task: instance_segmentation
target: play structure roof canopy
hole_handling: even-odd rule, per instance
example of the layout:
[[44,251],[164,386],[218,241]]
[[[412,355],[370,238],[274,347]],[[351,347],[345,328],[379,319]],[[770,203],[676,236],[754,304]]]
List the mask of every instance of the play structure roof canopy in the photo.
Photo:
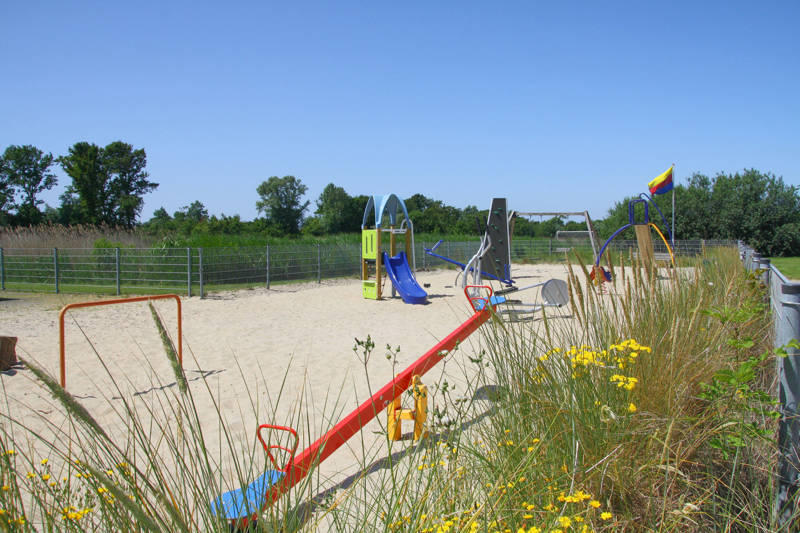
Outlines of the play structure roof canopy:
[[374,195],[369,198],[365,209],[362,221],[362,229],[367,228],[370,214],[374,212],[374,228],[380,228],[385,213],[389,215],[390,226],[397,226],[397,217],[398,205],[402,210],[405,220],[410,220],[406,207],[402,199],[393,194],[386,195]]

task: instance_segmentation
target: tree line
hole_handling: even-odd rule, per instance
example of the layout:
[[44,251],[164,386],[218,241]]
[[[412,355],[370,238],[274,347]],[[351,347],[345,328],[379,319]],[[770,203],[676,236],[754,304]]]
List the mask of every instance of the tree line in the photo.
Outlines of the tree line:
[[[327,184],[311,209],[311,202],[302,200],[308,188],[295,176],[272,176],[257,187],[256,207],[261,216],[250,222],[242,221],[239,216],[210,216],[204,204],[197,200],[181,208],[170,215],[163,207],[157,210],[152,218],[141,225],[146,231],[160,235],[176,232],[186,235],[195,233],[220,234],[260,233],[277,237],[299,235],[317,236],[356,233],[360,231],[364,212],[369,197],[365,195],[352,196],[343,188],[332,183]],[[470,206],[460,209],[417,193],[404,200],[416,232],[443,235],[477,236],[488,215],[488,210]],[[545,221],[518,220],[515,225],[515,235],[527,237],[553,237],[558,230],[586,230],[585,223],[555,217]]]
[[[259,216],[246,222],[238,215],[210,215],[201,201],[196,200],[170,214],[161,206],[146,222],[139,222],[145,195],[159,186],[148,179],[145,150],[118,140],[102,147],[88,142],[76,142],[65,155],[57,157],[29,145],[7,147],[0,159],[0,226],[36,225],[41,223],[106,225],[140,229],[155,235],[204,233],[209,234],[261,234],[265,236],[326,235],[359,232],[368,195],[351,195],[342,187],[329,182],[314,203],[304,199],[309,188],[294,176],[271,176],[256,187],[255,203]],[[678,239],[742,239],[766,255],[800,255],[800,197],[797,186],[786,185],[781,177],[751,169],[732,174],[720,173],[712,177],[697,173],[674,188],[676,199],[675,227]],[[478,235],[489,211],[471,205],[461,209],[418,193],[404,199],[416,232],[446,235]],[[587,230],[584,221],[554,217],[539,221],[520,218],[515,221],[514,235],[521,237],[553,237],[561,230]],[[628,202],[635,197],[627,197],[616,203],[605,218],[595,221],[595,227],[602,240],[628,222]],[[41,193],[54,187],[58,181],[51,169],[57,163],[72,180],[62,195],[59,207],[42,206]],[[654,198],[667,220],[672,220],[671,194],[664,194]],[[651,220],[664,228],[657,213],[651,212]]]
[[[131,228],[135,226],[144,204],[143,195],[157,188],[159,184],[148,181],[149,174],[145,171],[146,154],[144,149],[134,149],[132,145],[118,140],[103,147],[87,142],[79,142],[70,147],[66,155],[56,157],[31,145],[9,145],[0,158],[0,225],[27,226],[46,222],[66,225],[81,224],[118,226]],[[52,171],[53,164],[58,164],[72,180],[60,197],[60,205],[57,209],[49,206],[41,207],[44,203],[38,196],[57,185],[57,177]]]

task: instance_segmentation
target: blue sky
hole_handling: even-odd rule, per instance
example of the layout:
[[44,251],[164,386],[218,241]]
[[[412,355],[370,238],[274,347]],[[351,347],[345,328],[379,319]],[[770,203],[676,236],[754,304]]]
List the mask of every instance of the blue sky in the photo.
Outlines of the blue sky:
[[[0,23],[0,50],[3,60],[0,94],[0,150],[11,144],[33,144],[58,156],[79,140],[103,145],[119,139],[147,150],[149,174],[160,187],[145,197],[144,220],[162,205],[170,213],[198,199],[213,213],[255,218],[256,186],[270,176],[295,175],[307,185],[312,206],[326,184],[333,181],[353,195],[394,192],[404,198],[418,192],[453,205],[488,207],[491,196],[507,196],[512,208],[525,211],[588,209],[595,218],[604,216],[615,201],[646,190],[646,182],[675,162],[678,184],[696,171],[711,175],[751,168],[772,172],[800,186],[800,1],[758,2],[570,2],[94,2],[15,2],[5,6]],[[69,180],[59,169],[59,187],[42,197],[53,206]]]

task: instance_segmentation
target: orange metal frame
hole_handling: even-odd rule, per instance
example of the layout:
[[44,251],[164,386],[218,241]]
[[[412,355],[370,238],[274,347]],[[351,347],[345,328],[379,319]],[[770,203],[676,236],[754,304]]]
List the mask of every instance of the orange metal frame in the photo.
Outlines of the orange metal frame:
[[181,302],[179,296],[175,294],[165,294],[161,295],[155,295],[89,302],[80,302],[66,305],[61,310],[59,316],[59,323],[60,377],[61,386],[65,388],[66,377],[65,364],[65,325],[64,320],[66,312],[71,309],[109,305],[124,303],[129,303],[165,299],[174,299],[177,304],[177,332],[178,342],[177,349],[179,362],[182,367],[182,321]]

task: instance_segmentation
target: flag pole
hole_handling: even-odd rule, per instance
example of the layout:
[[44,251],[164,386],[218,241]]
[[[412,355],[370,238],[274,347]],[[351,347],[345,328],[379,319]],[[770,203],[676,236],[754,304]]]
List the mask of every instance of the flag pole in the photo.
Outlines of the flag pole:
[[674,162],[673,164],[673,170],[672,174],[673,174],[672,178],[673,182],[672,195],[672,226],[671,230],[672,242],[672,246],[673,252],[675,249],[675,230],[676,232],[675,223],[675,181]]

